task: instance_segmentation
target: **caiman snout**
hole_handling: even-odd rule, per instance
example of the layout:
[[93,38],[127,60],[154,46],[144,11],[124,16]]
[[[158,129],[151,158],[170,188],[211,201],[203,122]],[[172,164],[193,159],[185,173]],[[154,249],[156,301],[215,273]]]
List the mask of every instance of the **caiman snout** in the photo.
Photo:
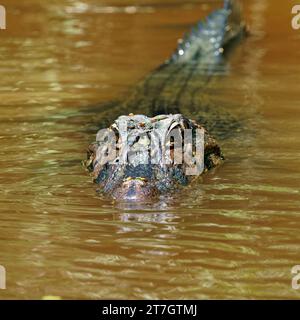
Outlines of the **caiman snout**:
[[112,194],[115,199],[132,200],[143,200],[148,199],[154,196],[158,193],[155,192],[155,187],[151,186],[147,179],[141,178],[131,178],[129,177],[122,182],[120,186],[116,187]]

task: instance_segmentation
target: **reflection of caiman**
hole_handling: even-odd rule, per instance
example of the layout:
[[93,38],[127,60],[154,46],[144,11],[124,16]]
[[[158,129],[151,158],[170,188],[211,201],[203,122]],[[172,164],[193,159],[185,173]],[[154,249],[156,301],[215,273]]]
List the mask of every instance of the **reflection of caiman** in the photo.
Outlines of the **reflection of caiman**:
[[[179,44],[178,48],[171,58],[153,72],[140,84],[129,98],[121,103],[102,110],[101,114],[103,123],[111,120],[113,115],[119,117],[107,131],[99,131],[96,142],[90,145],[86,165],[93,175],[94,181],[100,185],[103,191],[119,199],[144,199],[173,189],[177,186],[186,184],[191,180],[186,173],[186,165],[174,163],[174,142],[170,136],[171,130],[177,129],[182,136],[182,144],[184,144],[185,129],[203,128],[191,119],[195,119],[211,132],[218,137],[225,137],[237,129],[239,123],[223,111],[217,110],[211,106],[203,89],[208,89],[215,75],[224,73],[224,51],[232,41],[243,35],[245,29],[240,17],[240,7],[235,1],[225,0],[224,7],[210,14],[206,20],[198,24]],[[205,130],[204,131],[204,172],[218,165],[222,159],[221,151],[215,140]],[[163,161],[164,155],[164,143],[169,144],[169,162]],[[155,163],[148,161],[154,150],[159,154],[158,159]],[[137,114],[146,114],[147,116],[138,115],[120,116],[130,112]],[[151,134],[154,130],[158,133],[155,140]],[[115,144],[111,138],[110,131],[116,138]],[[115,153],[107,154],[115,147]],[[193,133],[192,140],[194,145],[195,138]],[[187,146],[181,145],[183,151]]]

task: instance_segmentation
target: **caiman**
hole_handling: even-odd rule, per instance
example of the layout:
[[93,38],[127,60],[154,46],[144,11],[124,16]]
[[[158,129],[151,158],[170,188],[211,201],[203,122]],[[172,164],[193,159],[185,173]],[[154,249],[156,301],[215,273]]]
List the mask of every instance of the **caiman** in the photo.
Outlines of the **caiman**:
[[[183,162],[175,162],[175,148],[179,147],[182,153],[186,150],[184,135],[187,129],[192,130],[192,137],[190,141],[193,156],[199,143],[195,134],[196,128],[202,132],[202,166],[201,173],[219,165],[224,159],[219,145],[211,135],[211,131],[217,138],[224,138],[238,127],[238,123],[233,117],[220,115],[220,110],[211,105],[208,96],[209,86],[214,76],[224,73],[226,66],[224,62],[225,53],[231,44],[242,37],[246,32],[245,25],[241,18],[240,6],[235,0],[224,0],[224,7],[213,12],[204,20],[198,23],[179,43],[178,47],[171,57],[138,84],[133,93],[125,100],[100,111],[102,124],[107,124],[113,116],[118,118],[105,130],[100,130],[97,135],[96,141],[88,147],[88,158],[85,165],[92,174],[94,182],[100,185],[102,191],[116,199],[127,200],[145,200],[175,190],[181,185],[186,185],[192,180],[193,176],[187,174],[187,164]],[[181,137],[180,144],[176,143],[171,133],[175,128]],[[165,161],[166,153],[167,144],[169,161]],[[199,165],[194,161],[191,166]],[[151,161],[155,153],[155,161]]]

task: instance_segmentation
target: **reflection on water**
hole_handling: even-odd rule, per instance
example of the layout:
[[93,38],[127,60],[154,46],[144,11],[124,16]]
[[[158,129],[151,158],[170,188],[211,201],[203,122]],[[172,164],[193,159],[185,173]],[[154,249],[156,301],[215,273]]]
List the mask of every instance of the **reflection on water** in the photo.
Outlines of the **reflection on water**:
[[209,2],[164,0],[126,1],[120,6],[118,1],[90,0],[81,1],[3,0],[9,14],[9,25],[6,31],[1,31],[0,62],[0,141],[1,145],[0,208],[0,263],[7,269],[7,290],[0,292],[2,298],[40,298],[47,295],[75,298],[296,298],[300,293],[291,289],[291,267],[300,263],[299,248],[300,239],[299,150],[298,99],[299,67],[298,32],[290,29],[290,4],[277,0],[245,2],[245,14],[253,34],[231,54],[229,74],[216,84],[217,99],[234,114],[243,113],[245,124],[250,130],[221,143],[227,160],[224,165],[175,195],[147,204],[117,203],[97,195],[96,188],[80,164],[88,144],[95,136],[101,104],[120,97],[141,78],[158,65],[173,51],[176,41],[200,16],[204,16],[212,7]]

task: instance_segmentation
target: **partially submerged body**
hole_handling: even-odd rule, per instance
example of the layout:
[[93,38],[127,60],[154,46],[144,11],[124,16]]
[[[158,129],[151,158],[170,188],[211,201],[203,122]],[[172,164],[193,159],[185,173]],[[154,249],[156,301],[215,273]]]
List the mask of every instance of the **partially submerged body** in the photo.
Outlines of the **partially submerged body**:
[[[224,8],[216,11],[209,16],[205,22],[201,22],[180,42],[179,46],[170,59],[152,73],[140,84],[129,98],[115,108],[110,108],[102,111],[103,115],[102,120],[105,124],[111,119],[112,113],[119,117],[107,131],[100,130],[97,136],[96,142],[89,147],[88,154],[87,168],[91,171],[95,182],[101,186],[103,191],[119,199],[146,199],[176,189],[178,185],[187,185],[193,177],[220,164],[223,159],[220,148],[215,139],[210,136],[206,129],[225,136],[237,129],[238,123],[232,116],[222,117],[211,106],[203,89],[208,87],[213,76],[224,71],[225,65],[223,59],[224,48],[233,40],[240,36],[244,31],[244,26],[240,18],[239,8],[234,1],[225,1]],[[201,142],[202,148],[197,162],[191,160],[186,163],[185,152],[189,147],[193,157]],[[192,130],[192,140],[188,144],[185,139],[185,129]],[[179,132],[177,142],[169,135],[175,128]],[[187,170],[194,166],[199,167],[195,174],[188,174]],[[202,131],[202,140],[195,139],[197,129]],[[141,115],[121,116],[133,111]],[[152,150],[156,150],[156,161],[152,161]],[[182,158],[182,163],[176,163],[176,155]],[[199,124],[189,118],[196,119]],[[177,153],[178,145],[181,149]],[[155,130],[157,135],[152,135]]]

